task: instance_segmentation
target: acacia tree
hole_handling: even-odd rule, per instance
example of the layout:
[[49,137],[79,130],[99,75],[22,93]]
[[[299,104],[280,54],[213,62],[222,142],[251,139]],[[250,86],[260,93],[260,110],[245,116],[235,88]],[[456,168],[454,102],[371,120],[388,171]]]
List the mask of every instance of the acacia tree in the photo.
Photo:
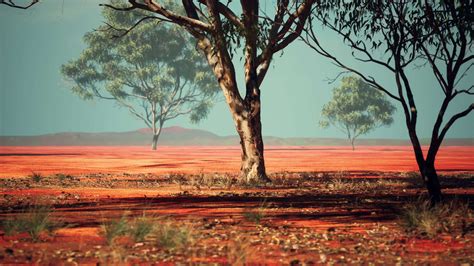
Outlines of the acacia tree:
[[[298,38],[310,13],[311,8],[315,1],[311,0],[298,1],[278,0],[271,14],[267,14],[259,8],[259,1],[240,1],[240,5],[231,1],[203,0],[183,0],[179,6],[186,12],[182,13],[171,4],[148,0],[128,0],[129,5],[124,7],[112,4],[103,5],[117,11],[128,12],[139,9],[149,12],[147,16],[137,20],[136,24],[152,19],[172,23],[191,34],[197,42],[197,47],[204,55],[212,69],[223,93],[235,124],[236,129],[240,137],[242,153],[241,176],[245,181],[255,180],[260,181],[269,181],[265,170],[264,155],[264,147],[261,131],[261,115],[260,87],[271,63],[274,54],[282,50]],[[241,47],[243,51],[244,85],[240,92],[237,80],[233,56]]]
[[[473,46],[474,8],[469,0],[447,1],[395,1],[381,0],[375,1],[363,0],[351,1],[333,0],[320,3],[310,19],[303,39],[306,44],[319,54],[328,58],[347,72],[354,73],[375,88],[383,92],[401,105],[405,116],[405,122],[412,145],[420,173],[433,203],[441,202],[442,194],[435,166],[435,159],[446,133],[457,120],[468,115],[474,108],[474,102],[446,119],[446,114],[449,104],[460,95],[468,96],[474,94],[472,84],[466,84],[465,77],[471,74],[470,69],[474,62]],[[418,111],[413,93],[416,89],[407,73],[415,68],[415,64],[428,65],[435,78],[444,97],[437,113],[437,117],[432,129],[432,135],[426,157],[419,140],[417,129]],[[313,27],[315,21],[319,21],[327,28],[340,35],[345,43],[352,49],[354,57],[361,62],[373,64],[391,73],[394,79],[394,89],[384,85],[366,73],[350,66],[335,54],[323,47]]]
[[361,135],[366,134],[375,129],[382,126],[387,126],[393,123],[392,115],[396,108],[388,101],[383,93],[374,89],[370,85],[359,78],[355,77],[344,77],[339,87],[333,89],[333,94],[330,102],[324,105],[321,113],[322,119],[319,124],[323,127],[327,127],[331,125],[338,129],[346,135],[351,144],[353,150],[355,149],[354,142]]
[[212,73],[206,61],[198,54],[188,36],[179,31],[174,27],[167,27],[156,21],[140,24],[131,32],[121,37],[110,27],[133,26],[135,20],[143,17],[143,12],[119,13],[107,8],[102,11],[107,25],[88,33],[83,37],[87,47],[76,60],[71,61],[61,67],[62,74],[74,83],[72,91],[86,100],[94,98],[113,100],[120,106],[126,108],[135,116],[143,121],[153,132],[152,149],[156,150],[161,130],[166,121],[170,120],[182,115],[190,115],[191,121],[196,122],[206,116],[212,104],[214,97],[219,90]]

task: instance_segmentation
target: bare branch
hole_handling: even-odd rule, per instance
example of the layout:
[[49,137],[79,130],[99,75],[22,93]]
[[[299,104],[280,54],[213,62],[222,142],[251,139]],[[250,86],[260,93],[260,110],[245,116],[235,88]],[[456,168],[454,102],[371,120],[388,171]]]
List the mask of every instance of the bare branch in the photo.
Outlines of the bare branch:
[[28,4],[24,5],[20,5],[16,4],[13,0],[0,0],[0,4],[6,5],[13,8],[22,9],[27,9],[40,2],[38,1],[40,0],[30,0],[32,1]]

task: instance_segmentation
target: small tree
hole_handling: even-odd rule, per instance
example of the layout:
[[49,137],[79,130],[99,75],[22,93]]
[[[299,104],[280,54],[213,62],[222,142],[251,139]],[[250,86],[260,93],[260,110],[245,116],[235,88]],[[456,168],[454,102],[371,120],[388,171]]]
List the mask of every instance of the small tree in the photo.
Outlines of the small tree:
[[105,7],[103,15],[108,26],[103,26],[92,32],[87,33],[84,37],[87,47],[78,58],[62,66],[61,71],[63,75],[74,83],[72,91],[85,99],[98,98],[112,100],[129,110],[131,114],[144,121],[153,132],[152,149],[156,150],[158,138],[165,122],[182,115],[190,114],[191,121],[196,122],[206,116],[212,104],[212,100],[219,89],[212,73],[206,61],[196,50],[193,43],[189,39],[184,32],[162,25],[155,21],[140,24],[127,34],[117,35],[110,27],[132,27],[136,19],[143,16],[142,12],[119,13]]
[[353,77],[343,77],[341,86],[333,89],[333,94],[332,99],[328,103],[324,105],[321,113],[322,119],[319,124],[325,128],[331,125],[335,127],[347,135],[354,151],[354,145],[355,139],[361,135],[366,134],[375,129],[382,126],[387,126],[393,123],[392,117],[395,107],[390,103],[382,92],[378,91],[359,78]]

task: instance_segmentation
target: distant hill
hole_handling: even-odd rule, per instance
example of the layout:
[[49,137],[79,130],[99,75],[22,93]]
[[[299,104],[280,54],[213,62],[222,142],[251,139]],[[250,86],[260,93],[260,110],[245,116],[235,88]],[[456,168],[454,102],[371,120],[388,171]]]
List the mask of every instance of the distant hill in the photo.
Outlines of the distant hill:
[[[31,136],[0,136],[0,146],[130,146],[128,145],[137,146],[151,145],[151,133],[150,129],[138,129],[140,130],[125,132],[105,132],[97,133],[75,132],[69,132]],[[163,128],[159,141],[159,145],[174,146],[186,145],[213,146],[239,145],[239,138],[236,136],[220,136],[205,130],[193,129],[189,129],[177,126]],[[339,138],[285,138],[270,136],[264,136],[265,145],[278,146],[344,146],[349,145],[347,140]],[[356,145],[410,145],[409,140],[393,139],[361,139],[356,141]],[[458,146],[474,146],[474,138],[468,138],[464,139],[446,139],[443,145]],[[428,144],[428,140],[422,140],[422,143]]]

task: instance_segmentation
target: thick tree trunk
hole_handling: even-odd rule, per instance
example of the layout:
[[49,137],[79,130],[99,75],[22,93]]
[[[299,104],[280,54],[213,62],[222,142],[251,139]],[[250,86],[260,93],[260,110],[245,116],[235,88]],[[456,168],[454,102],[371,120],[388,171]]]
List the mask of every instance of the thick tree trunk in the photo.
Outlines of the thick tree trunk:
[[241,174],[242,181],[250,182],[269,182],[270,180],[266,175],[264,159],[264,147],[261,130],[260,112],[256,114],[236,117],[236,128],[240,137],[241,149],[242,149]]

